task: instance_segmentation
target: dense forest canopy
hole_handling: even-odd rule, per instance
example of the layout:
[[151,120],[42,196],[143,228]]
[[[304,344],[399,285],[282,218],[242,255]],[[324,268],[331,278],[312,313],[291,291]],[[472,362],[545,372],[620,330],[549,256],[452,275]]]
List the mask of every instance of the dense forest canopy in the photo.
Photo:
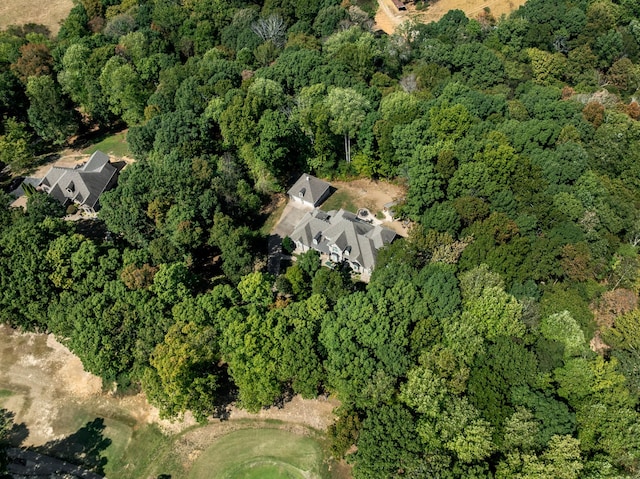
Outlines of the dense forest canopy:
[[[117,187],[103,196],[100,216],[111,236],[64,221],[58,203],[39,193],[31,195],[27,212],[8,209],[9,195],[0,193],[0,320],[25,329],[53,332],[75,352],[88,370],[124,389],[141,387],[167,417],[190,410],[203,421],[232,395],[249,411],[269,406],[294,392],[310,398],[327,391],[340,399],[339,419],[329,431],[335,457],[348,456],[355,478],[634,478],[640,471],[640,312],[638,308],[640,224],[640,107],[634,98],[640,86],[640,4],[633,0],[531,0],[507,18],[495,19],[487,11],[475,19],[454,10],[432,25],[405,23],[390,37],[374,31],[367,6],[333,0],[80,0],[53,39],[39,26],[11,27],[0,33],[0,159],[14,174],[33,166],[34,158],[90,130],[129,127],[127,139],[136,161],[122,172]],[[274,279],[264,272],[266,240],[259,232],[261,208],[302,170],[325,177],[354,175],[405,182],[409,191],[399,213],[414,223],[410,236],[383,249],[369,285],[353,281],[348,271],[321,268],[316,253],[306,253]]]

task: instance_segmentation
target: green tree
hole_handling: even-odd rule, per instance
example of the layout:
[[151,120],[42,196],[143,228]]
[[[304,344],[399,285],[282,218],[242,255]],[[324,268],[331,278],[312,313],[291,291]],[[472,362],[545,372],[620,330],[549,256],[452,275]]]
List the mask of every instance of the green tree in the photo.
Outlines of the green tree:
[[28,81],[26,91],[30,104],[28,111],[29,123],[36,133],[43,139],[58,145],[64,144],[70,136],[76,133],[78,124],[72,109],[62,94],[59,87],[48,74],[36,77],[31,77]]
[[191,410],[198,421],[205,421],[208,415],[214,413],[217,402],[216,396],[219,386],[221,373],[218,367],[219,356],[215,330],[212,326],[198,325],[192,322],[178,322],[169,328],[163,342],[156,346],[151,356],[150,364],[153,369],[147,370],[143,378],[143,386],[153,404],[159,407],[162,417],[173,417]]
[[564,343],[564,349],[566,357],[575,356],[585,353],[587,349],[587,343],[583,332],[579,325],[571,316],[569,312],[565,311],[551,315],[543,319],[540,325],[540,331],[546,339],[558,341]]
[[371,479],[385,477],[401,477],[400,471],[406,472],[419,469],[421,454],[421,444],[417,438],[415,422],[410,412],[400,404],[384,405],[375,409],[371,409],[368,417],[363,420],[357,443],[358,448],[355,454],[354,478]]
[[471,463],[485,459],[491,454],[495,447],[491,439],[492,429],[489,423],[481,417],[478,411],[464,398],[452,397],[442,404],[442,408],[435,417],[427,415],[422,416],[418,422],[417,431],[425,444],[428,451],[446,450],[453,454],[463,463]]
[[279,379],[278,370],[278,359],[282,351],[278,338],[274,315],[266,315],[263,308],[253,305],[232,315],[223,332],[221,347],[223,357],[229,366],[229,372],[239,390],[239,399],[242,406],[248,410],[256,412],[263,407],[273,405],[283,392],[283,386]]
[[121,116],[124,121],[131,126],[140,123],[144,117],[144,108],[148,95],[140,79],[139,75],[131,64],[127,63],[122,57],[114,56],[105,64],[99,78],[100,85],[110,109],[115,114]]
[[222,269],[226,276],[230,278],[233,282],[237,282],[242,276],[247,274],[252,270],[254,259],[252,253],[252,245],[255,238],[255,234],[245,226],[235,226],[231,218],[221,213],[216,213],[210,234],[209,243],[220,249],[222,258]]
[[320,339],[327,352],[326,366],[328,384],[335,389],[341,399],[347,403],[354,403],[359,407],[373,407],[377,404],[388,402],[398,378],[405,374],[410,365],[409,344],[411,327],[418,319],[426,314],[427,299],[421,296],[416,287],[401,278],[391,287],[372,287],[366,292],[358,292],[342,298],[336,303],[335,315],[328,315],[323,322]]
[[331,117],[329,124],[333,132],[344,136],[344,140],[345,158],[348,164],[351,162],[351,141],[356,135],[370,108],[370,104],[368,100],[355,90],[348,88],[339,88],[337,87],[329,90],[326,101]]
[[260,272],[254,272],[243,277],[238,284],[238,290],[244,302],[263,306],[265,307],[271,304],[273,300],[273,294],[271,289],[272,281],[271,277]]
[[494,339],[500,336],[506,336],[523,337],[525,333],[525,326],[520,320],[522,313],[522,305],[513,297],[498,287],[484,287],[480,297],[465,301],[463,305],[462,321],[468,321],[473,322],[478,331],[485,337],[489,339]]
[[32,140],[32,136],[24,123],[20,122],[13,118],[7,118],[4,122],[4,135],[0,136],[0,163],[7,164],[16,172],[28,168],[33,165],[35,160],[34,155],[35,154]]
[[567,67],[567,59],[560,53],[551,53],[540,50],[536,48],[530,48],[525,51],[529,58],[535,81],[540,84],[545,85],[550,85],[560,81],[564,74]]
[[67,48],[62,59],[62,69],[58,74],[58,80],[64,92],[86,113],[96,120],[105,121],[110,115],[99,81],[99,77],[104,65],[113,53],[113,46],[107,45],[93,50],[83,43],[75,43]]
[[435,151],[433,147],[425,147],[417,149],[409,164],[408,172],[409,178],[409,191],[406,206],[406,211],[412,218],[416,220],[420,218],[426,209],[431,207],[438,200],[442,199],[445,196],[442,190],[443,182],[441,176],[437,171],[432,162]]

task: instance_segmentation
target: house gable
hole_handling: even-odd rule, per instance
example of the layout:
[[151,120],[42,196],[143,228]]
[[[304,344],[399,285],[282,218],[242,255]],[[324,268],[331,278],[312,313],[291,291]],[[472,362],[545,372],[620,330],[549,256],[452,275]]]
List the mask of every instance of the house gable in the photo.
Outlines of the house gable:
[[331,193],[331,186],[330,184],[311,175],[303,174],[289,190],[288,194],[292,201],[300,202],[309,206],[315,207],[322,203]]
[[370,272],[374,269],[378,250],[383,246],[392,242],[396,238],[396,233],[388,229],[362,221],[355,215],[343,210],[333,211],[326,213],[315,208],[313,211],[306,213],[293,232],[291,236],[297,247],[303,250],[314,249],[329,256],[333,262],[348,262],[354,271],[361,272],[365,271]]
[[114,183],[118,171],[109,161],[109,156],[97,150],[84,165],[73,168],[52,167],[38,186],[63,204],[74,203],[88,211],[96,211],[100,195]]

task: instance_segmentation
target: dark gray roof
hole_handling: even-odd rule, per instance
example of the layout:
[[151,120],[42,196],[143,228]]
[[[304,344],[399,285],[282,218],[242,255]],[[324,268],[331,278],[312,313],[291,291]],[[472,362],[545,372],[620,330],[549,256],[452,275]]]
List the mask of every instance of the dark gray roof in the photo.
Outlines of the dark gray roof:
[[317,204],[331,187],[330,184],[311,175],[303,174],[289,190],[288,195],[300,197],[305,201],[316,206]]
[[98,150],[98,151],[94,152],[88,161],[84,165],[82,168],[84,172],[92,172],[101,170],[104,166],[109,163],[109,156],[102,152]]
[[15,190],[11,191],[10,195],[17,198],[26,194],[23,187],[24,184],[29,184],[36,187],[40,184],[41,180],[40,178],[26,177]]
[[[350,262],[356,262],[366,269],[372,271],[375,265],[378,250],[383,246],[390,243],[394,240],[396,233],[390,229],[368,223],[358,219],[356,215],[344,210],[325,212],[315,209],[304,216],[291,235],[292,240],[299,242],[309,247],[328,254],[332,245],[337,246],[346,258],[348,257]],[[348,252],[348,256],[344,255],[344,252]]]
[[39,186],[45,187],[49,194],[59,200],[63,204],[70,200],[94,208],[98,202],[99,197],[105,190],[117,172],[116,168],[109,163],[109,156],[97,150],[85,164],[74,168],[53,167],[42,180]]

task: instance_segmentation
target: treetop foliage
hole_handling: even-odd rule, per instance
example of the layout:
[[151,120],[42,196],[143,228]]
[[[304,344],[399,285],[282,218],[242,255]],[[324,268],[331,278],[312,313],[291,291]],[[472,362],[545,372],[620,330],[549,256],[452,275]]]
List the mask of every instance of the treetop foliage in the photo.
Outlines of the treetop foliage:
[[[30,197],[27,212],[8,209],[9,197],[0,191],[0,320],[22,329],[53,332],[81,358],[86,369],[125,390],[141,388],[166,418],[192,412],[203,422],[233,399],[250,411],[280,404],[294,393],[310,398],[330,392],[342,402],[337,423],[329,429],[333,452],[352,461],[354,478],[431,477],[454,478],[635,478],[639,469],[640,334],[638,329],[640,165],[639,148],[640,27],[638,2],[531,0],[509,16],[496,20],[487,10],[474,19],[452,10],[435,24],[404,23],[392,36],[374,32],[366,5],[340,4],[334,0],[242,2],[235,0],[82,0],[74,6],[55,39],[35,27],[11,27],[0,33],[0,164],[15,174],[30,169],[38,156],[94,129],[106,132],[125,127],[134,162],[121,173],[117,187],[102,196],[99,220],[90,227],[63,221],[58,203],[38,192]],[[396,214],[412,223],[410,234],[381,250],[370,283],[361,283],[343,268],[321,268],[318,253],[310,251],[283,265],[276,278],[267,273],[267,238],[259,231],[268,202],[303,171],[330,178],[356,176],[395,180],[407,188]]]

